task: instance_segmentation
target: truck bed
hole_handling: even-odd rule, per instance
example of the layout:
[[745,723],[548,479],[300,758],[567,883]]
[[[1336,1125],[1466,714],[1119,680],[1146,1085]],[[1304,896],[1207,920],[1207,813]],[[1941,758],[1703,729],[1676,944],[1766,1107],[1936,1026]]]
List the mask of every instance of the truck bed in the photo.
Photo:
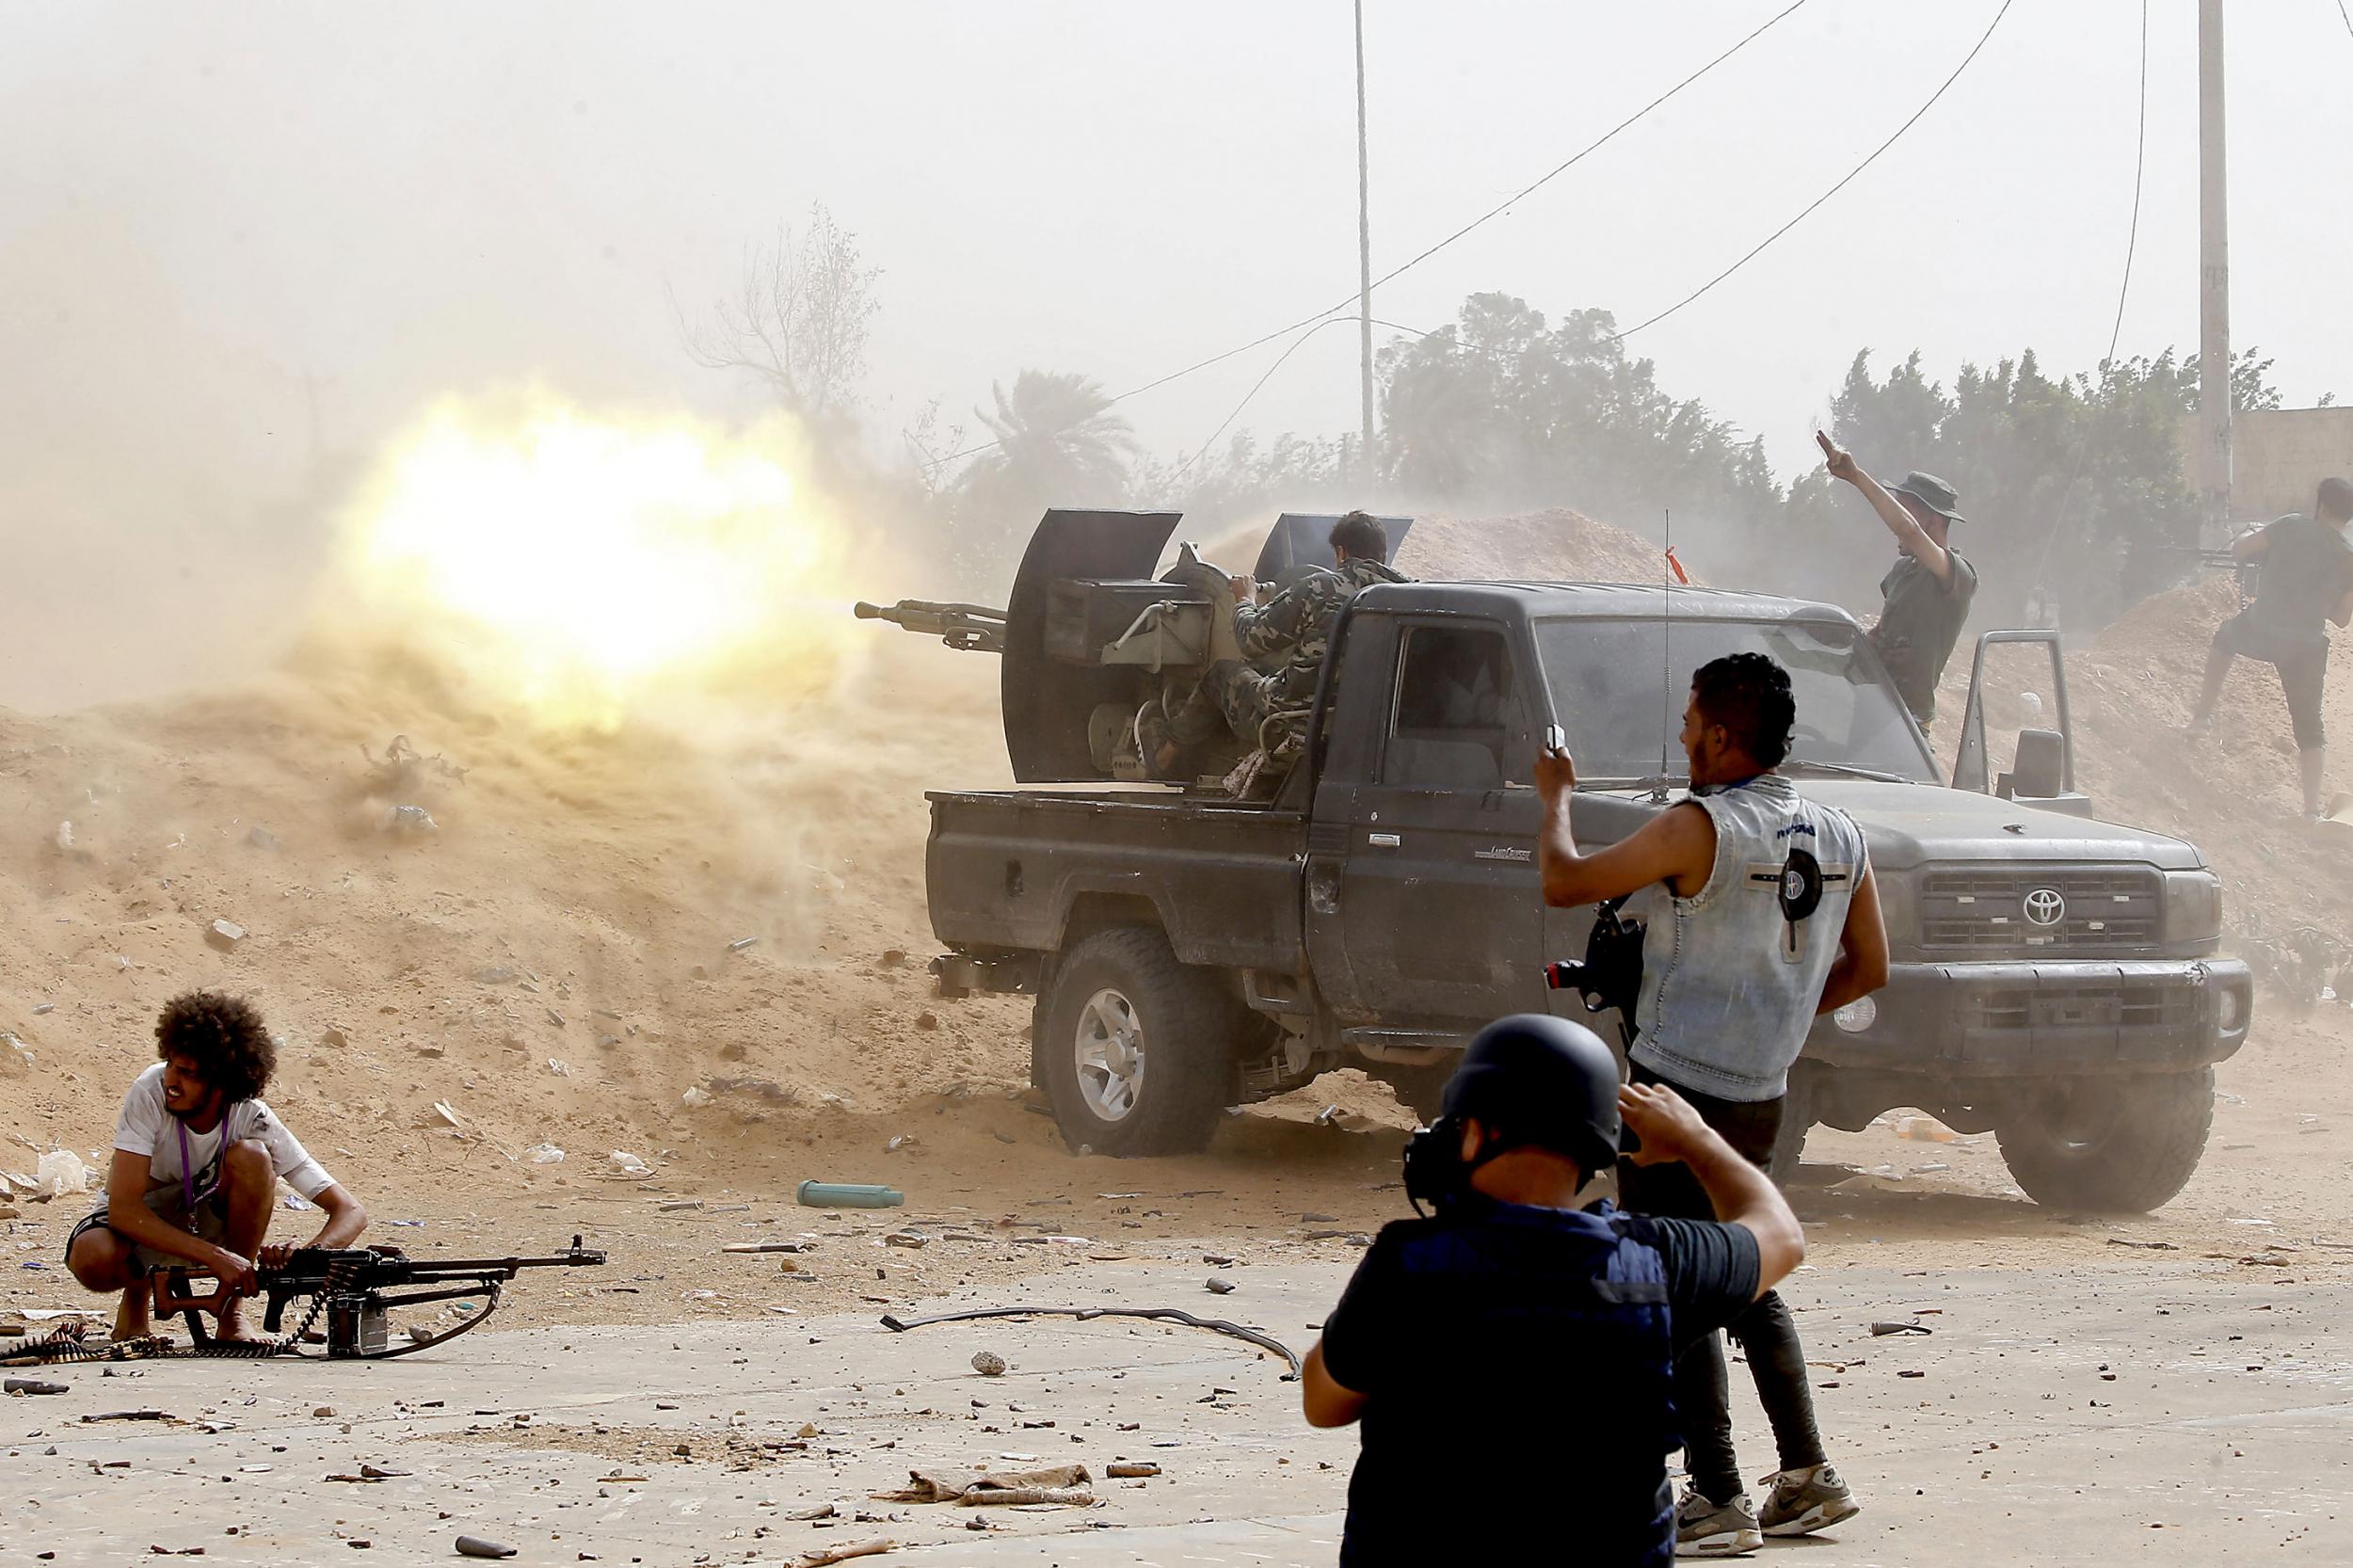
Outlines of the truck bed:
[[1308,829],[1302,812],[1150,786],[1076,791],[934,792],[926,872],[933,930],[942,943],[964,952],[1059,951],[1069,924],[1152,907],[1151,923],[1163,924],[1176,955],[1185,963],[1291,973],[1304,970],[1301,866]]

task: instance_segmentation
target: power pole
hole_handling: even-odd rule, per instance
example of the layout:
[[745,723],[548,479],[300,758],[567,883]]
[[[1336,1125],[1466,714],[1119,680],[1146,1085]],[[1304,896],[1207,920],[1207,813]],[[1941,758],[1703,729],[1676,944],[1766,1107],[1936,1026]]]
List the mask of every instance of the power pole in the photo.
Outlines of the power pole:
[[1359,148],[1360,339],[1361,407],[1361,463],[1366,481],[1373,472],[1374,438],[1374,394],[1369,251],[1369,162],[1364,42],[1363,0],[1354,0],[1355,51]]
[[2203,518],[2209,538],[2219,537],[2231,524],[2232,466],[2232,364],[2229,325],[2223,18],[2223,0],[2201,0],[2199,77],[2201,225],[2201,433]]

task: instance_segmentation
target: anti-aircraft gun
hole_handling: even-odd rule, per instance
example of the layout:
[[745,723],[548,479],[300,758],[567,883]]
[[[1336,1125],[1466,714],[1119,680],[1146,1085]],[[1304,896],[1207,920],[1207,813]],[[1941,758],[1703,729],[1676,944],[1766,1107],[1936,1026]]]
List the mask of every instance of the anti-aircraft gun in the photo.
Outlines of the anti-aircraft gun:
[[[949,648],[1002,656],[1001,706],[1013,775],[1023,783],[1199,776],[1226,771],[1233,748],[1214,710],[1185,704],[1207,663],[1211,615],[1227,575],[1183,544],[1174,566],[1157,579],[1150,574],[1180,520],[1180,513],[1048,510],[1030,540],[1006,608],[906,600],[887,607],[859,602],[854,614],[939,638]],[[1261,547],[1253,575],[1267,590],[1278,590],[1327,562],[1334,516],[1284,513]],[[1405,537],[1411,519],[1384,518],[1392,549]],[[1209,734],[1188,733],[1184,724],[1205,719]]]

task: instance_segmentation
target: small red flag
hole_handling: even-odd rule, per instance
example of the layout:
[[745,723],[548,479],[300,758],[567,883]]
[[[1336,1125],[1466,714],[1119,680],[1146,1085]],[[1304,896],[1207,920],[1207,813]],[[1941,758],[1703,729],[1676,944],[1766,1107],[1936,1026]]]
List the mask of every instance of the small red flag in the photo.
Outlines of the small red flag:
[[1665,552],[1665,559],[1676,584],[1689,586],[1690,579],[1675,553],[1673,547],[1668,546]]

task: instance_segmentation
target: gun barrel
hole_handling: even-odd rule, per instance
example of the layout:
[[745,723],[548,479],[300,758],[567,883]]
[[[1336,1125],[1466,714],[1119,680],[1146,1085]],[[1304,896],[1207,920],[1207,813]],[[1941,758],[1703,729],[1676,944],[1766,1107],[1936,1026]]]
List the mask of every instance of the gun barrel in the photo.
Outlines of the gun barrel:
[[974,604],[905,600],[886,607],[860,600],[852,609],[856,618],[883,620],[912,632],[939,636],[947,646],[963,651],[1003,652],[1009,615],[1006,610]]

